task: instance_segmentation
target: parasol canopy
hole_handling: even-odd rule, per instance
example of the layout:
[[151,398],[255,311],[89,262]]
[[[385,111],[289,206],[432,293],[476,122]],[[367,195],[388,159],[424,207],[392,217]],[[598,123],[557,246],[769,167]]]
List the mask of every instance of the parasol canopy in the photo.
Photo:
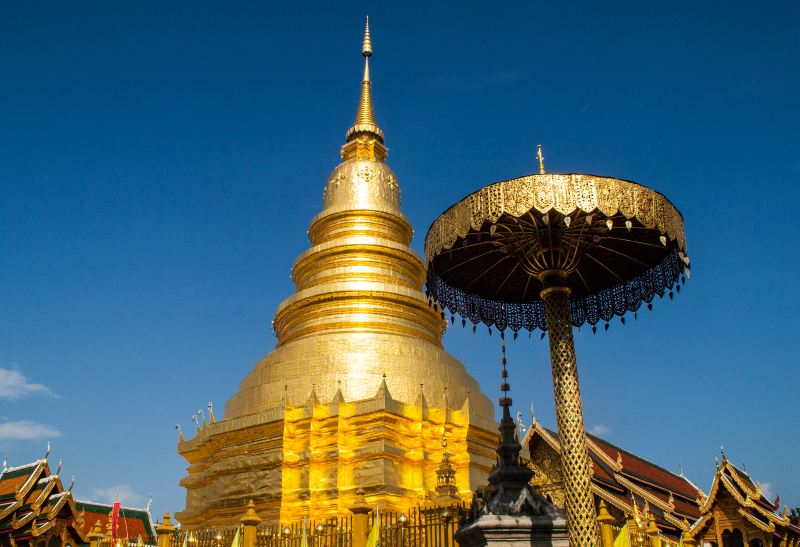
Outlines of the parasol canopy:
[[658,295],[669,292],[689,274],[682,214],[661,194],[637,183],[611,178],[580,174],[536,174],[492,184],[471,194],[445,211],[431,225],[425,240],[425,251],[428,263],[427,290],[442,307],[471,321],[514,331],[548,329],[540,293],[552,272],[567,275],[558,282],[570,289],[570,322],[577,327],[587,322],[592,325],[635,311]]

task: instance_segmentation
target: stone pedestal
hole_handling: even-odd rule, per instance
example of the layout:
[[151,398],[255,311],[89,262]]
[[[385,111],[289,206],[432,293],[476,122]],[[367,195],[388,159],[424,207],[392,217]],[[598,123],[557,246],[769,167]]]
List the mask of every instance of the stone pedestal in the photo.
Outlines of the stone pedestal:
[[569,547],[569,535],[567,530],[566,521],[563,517],[517,515],[519,516],[485,514],[462,528],[455,535],[456,539],[461,547],[489,547],[493,546],[520,547]]

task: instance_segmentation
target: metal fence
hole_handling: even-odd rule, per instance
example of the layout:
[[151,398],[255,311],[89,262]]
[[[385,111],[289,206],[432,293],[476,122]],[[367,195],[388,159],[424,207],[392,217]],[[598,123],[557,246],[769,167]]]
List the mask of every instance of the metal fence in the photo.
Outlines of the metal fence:
[[232,543],[238,527],[234,526],[230,527],[198,530],[178,530],[170,537],[169,547],[230,547]]
[[257,529],[256,547],[301,547],[304,529],[308,547],[352,547],[352,516],[344,517],[331,517],[326,519],[301,521],[283,525],[276,523],[260,523]]
[[[428,508],[416,507],[405,513],[390,511],[378,511],[381,545],[385,547],[454,547],[458,545],[454,538],[455,532],[468,515],[467,509],[462,504],[453,506]],[[296,521],[291,523],[261,522],[256,529],[256,547],[302,547],[304,533],[307,547],[353,547],[353,516],[341,516],[314,520]],[[170,536],[168,547],[231,547],[237,527],[186,531],[180,529]],[[375,525],[375,512],[368,516],[367,534]]]
[[157,547],[157,543],[149,543],[144,541],[140,544],[138,538],[128,538],[122,537],[115,542],[110,538],[104,538],[98,541],[98,547]]
[[[403,547],[419,546],[432,547],[447,547],[459,545],[454,539],[454,535],[460,524],[467,516],[467,510],[462,504],[453,506],[434,508],[413,508],[408,514],[392,512],[379,512],[379,516],[381,539],[381,545]],[[374,524],[375,517],[373,512],[370,516],[369,522],[370,530]]]

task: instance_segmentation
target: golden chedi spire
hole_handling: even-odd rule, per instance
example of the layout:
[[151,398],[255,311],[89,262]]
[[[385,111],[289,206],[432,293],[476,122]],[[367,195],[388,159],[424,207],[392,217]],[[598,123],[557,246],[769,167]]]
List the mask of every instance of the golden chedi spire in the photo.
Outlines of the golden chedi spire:
[[371,85],[369,63],[369,59],[372,55],[372,47],[369,26],[369,20],[367,17],[362,48],[362,54],[364,58],[364,70],[361,87],[361,94],[354,124],[346,133],[346,141],[349,142],[356,138],[361,134],[371,135],[383,143],[383,134],[375,120],[374,110],[371,93]]
[[[278,339],[277,349],[268,355],[241,384],[238,393],[226,403],[225,419],[278,407],[286,386],[288,400],[302,402],[307,397],[312,383],[317,386],[317,396],[323,401],[331,401],[339,383],[346,400],[371,398],[380,385],[384,372],[391,396],[412,404],[417,396],[419,379],[425,379],[426,390],[438,396],[448,385],[455,404],[462,404],[469,391],[480,394],[479,387],[460,363],[441,349],[441,337],[446,324],[440,311],[430,306],[422,291],[425,275],[424,262],[409,246],[413,235],[412,227],[400,208],[400,191],[396,175],[385,162],[387,155],[372,103],[369,64],[373,44],[367,23],[362,50],[365,67],[355,124],[347,131],[341,162],[333,171],[323,192],[323,210],[312,220],[308,232],[312,247],[299,255],[291,273],[298,291],[280,304],[272,324]],[[483,416],[491,420],[494,413],[488,400],[481,396],[470,402]]]
[[341,155],[343,160],[358,159],[385,161],[388,151],[383,144],[384,136],[375,119],[374,108],[372,99],[369,60],[372,55],[372,46],[369,27],[369,21],[367,17],[362,49],[362,54],[364,58],[364,69],[361,86],[361,91],[357,110],[354,125],[348,129],[345,137],[346,143],[342,146]]
[[[299,254],[291,273],[297,291],[278,305],[273,323],[277,346],[254,367],[225,406],[224,420],[217,419],[194,438],[180,443],[179,451],[190,463],[189,474],[181,482],[187,489],[187,507],[179,516],[187,527],[235,522],[234,510],[253,498],[261,516],[289,521],[308,515],[348,514],[358,488],[364,488],[371,501],[393,510],[407,510],[418,502],[419,496],[436,489],[436,434],[445,424],[455,449],[453,486],[464,499],[471,497],[470,489],[482,482],[495,459],[496,429],[493,406],[461,363],[443,350],[441,341],[446,322],[440,310],[430,305],[422,291],[426,271],[422,259],[410,246],[414,230],[400,208],[400,190],[396,175],[386,163],[387,151],[373,108],[369,65],[372,43],[368,25],[363,40],[364,71],[357,114],[341,149],[342,162],[334,168],[323,190],[321,211],[311,220],[308,232],[311,247]],[[426,400],[444,402],[440,405],[419,403],[422,382]],[[307,192],[297,191],[297,201],[307,200]]]

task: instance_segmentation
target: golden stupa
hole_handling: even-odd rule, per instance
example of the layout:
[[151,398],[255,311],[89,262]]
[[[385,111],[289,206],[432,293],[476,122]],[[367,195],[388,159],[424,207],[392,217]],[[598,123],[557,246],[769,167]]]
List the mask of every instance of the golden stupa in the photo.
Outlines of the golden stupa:
[[190,529],[237,522],[246,503],[252,498],[261,517],[289,521],[308,516],[347,515],[359,487],[365,490],[367,503],[389,510],[405,511],[431,498],[436,486],[436,470],[443,458],[442,437],[446,437],[450,461],[456,473],[457,496],[468,501],[474,488],[482,484],[496,458],[497,429],[492,405],[462,364],[443,350],[441,340],[446,321],[421,292],[425,277],[424,261],[408,246],[414,232],[400,209],[400,191],[396,176],[385,162],[388,152],[373,112],[369,64],[372,51],[368,22],[363,43],[364,73],[356,118],[341,149],[342,162],[334,169],[323,192],[323,210],[312,219],[308,233],[312,247],[297,257],[292,274],[298,292],[278,305],[273,326],[278,339],[276,348],[253,367],[226,405],[224,420],[199,422],[194,439],[179,439],[178,451],[189,463],[188,474],[180,483],[187,489],[186,508],[176,516]]

